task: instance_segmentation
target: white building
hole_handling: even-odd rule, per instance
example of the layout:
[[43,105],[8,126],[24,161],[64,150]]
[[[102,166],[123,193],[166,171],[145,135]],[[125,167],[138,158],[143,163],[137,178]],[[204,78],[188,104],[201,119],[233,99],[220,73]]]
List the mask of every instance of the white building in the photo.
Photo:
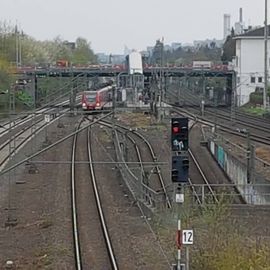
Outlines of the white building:
[[142,56],[141,53],[140,53],[136,51],[132,51],[128,56],[128,62],[129,70],[129,74],[143,74]]
[[[236,72],[236,81],[237,87],[236,91],[237,97],[237,102],[238,106],[244,105],[245,103],[249,102],[249,98],[250,94],[256,90],[263,91],[264,85],[264,27],[262,27],[257,29],[246,32],[245,34],[234,37],[236,41],[236,55],[234,61],[234,68]],[[269,71],[270,41],[268,41],[268,69]],[[268,26],[268,31],[269,33],[270,26]]]

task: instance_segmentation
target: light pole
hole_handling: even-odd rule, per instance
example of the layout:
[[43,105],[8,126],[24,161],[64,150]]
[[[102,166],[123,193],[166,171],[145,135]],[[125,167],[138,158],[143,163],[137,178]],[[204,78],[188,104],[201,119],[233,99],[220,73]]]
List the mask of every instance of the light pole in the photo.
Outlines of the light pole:
[[267,17],[267,0],[265,0],[265,21],[264,38],[264,84],[263,101],[263,108],[266,109],[266,100],[267,96],[268,80],[268,70],[267,66],[268,62],[267,60],[268,54],[267,49],[268,51],[268,41],[267,43],[268,35]]
[[[122,71],[116,75],[116,91],[117,91],[121,88],[120,85],[121,85],[120,82],[121,75],[127,75],[127,72],[126,71]],[[115,98],[114,96],[113,98]]]
[[[16,114],[15,113],[15,87],[16,86],[12,85],[8,88],[8,96],[9,102],[8,100],[9,108],[9,126],[8,130],[9,140],[9,154],[8,163],[9,161],[9,164],[14,157],[14,163],[16,163],[15,156],[16,158],[16,141],[15,134],[13,137],[12,132],[12,128],[15,124],[12,119],[12,115]],[[6,226],[16,225],[17,223],[15,218],[12,218],[11,213],[12,208],[11,205],[11,201],[12,197],[11,192],[11,179],[16,180],[16,176],[15,169],[13,171],[13,177],[11,178],[11,171],[9,171],[8,176],[8,212],[7,219],[5,223]]]
[[116,83],[116,87],[119,88],[120,86],[120,76],[125,74],[126,76],[127,72],[123,71],[121,71],[121,72],[117,74]]

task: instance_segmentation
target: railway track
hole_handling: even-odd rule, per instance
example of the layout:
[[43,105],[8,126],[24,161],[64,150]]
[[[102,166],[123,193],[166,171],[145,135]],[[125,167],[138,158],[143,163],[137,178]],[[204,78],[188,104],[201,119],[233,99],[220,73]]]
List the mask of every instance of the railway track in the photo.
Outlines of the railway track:
[[61,110],[61,107],[69,104],[69,100],[67,99],[63,101],[58,101],[58,99],[62,99],[66,97],[68,95],[66,94],[57,98],[52,102],[48,103],[44,105],[40,108],[33,111],[27,112],[22,112],[18,115],[15,118],[13,114],[12,113],[9,119],[4,122],[0,124],[0,138],[11,131],[15,130],[19,127],[23,126],[29,122],[34,122],[32,121],[41,117],[39,116],[44,116],[44,114],[53,112],[55,108],[60,108]]
[[[270,145],[270,138],[269,134],[266,133],[267,128],[258,128],[256,133],[252,132],[248,133],[246,129],[241,128],[237,128],[233,125],[231,124],[231,120],[229,116],[227,117],[222,117],[228,121],[225,123],[220,123],[219,118],[215,119],[214,119],[203,117],[186,110],[186,109],[174,107],[173,106],[172,111],[185,115],[192,119],[205,125],[212,126],[213,128],[216,124],[217,125],[219,130],[226,133],[231,134],[244,139],[247,139],[247,136],[249,136],[251,140],[251,142],[258,143],[266,145]],[[239,120],[239,123],[243,123],[240,125],[247,127],[251,125],[249,124],[245,124],[244,120],[242,121]],[[254,122],[253,128],[256,129],[256,125]],[[264,132],[264,135],[261,135],[260,132]],[[257,133],[259,130],[259,134]],[[218,120],[218,125],[217,123]]]
[[[219,187],[213,183],[213,179],[208,179],[206,174],[204,172],[191,149],[189,149],[189,154],[192,161],[197,170],[200,175],[200,179],[193,179],[189,178],[189,185],[193,195],[199,204],[202,205],[206,202],[218,203],[222,196],[222,192],[218,191]],[[140,163],[140,167],[144,170],[143,160],[141,152],[138,146],[141,146],[141,148],[144,148],[141,143],[145,144],[150,145],[149,150],[151,154],[153,162],[157,161],[153,149],[147,139],[138,132],[127,127],[122,126],[118,124],[114,127],[128,137],[132,144],[137,154],[138,159]],[[224,184],[224,188],[233,198],[233,203],[241,204],[244,202],[234,186],[236,185],[229,185],[226,188]],[[164,193],[167,203],[167,207],[171,208],[171,198],[168,196],[164,182],[161,178],[160,184]],[[103,124],[112,127],[109,123],[103,121]],[[136,141],[136,135],[141,141]],[[160,167],[156,170],[160,173]],[[128,134],[132,134],[134,136],[126,135]],[[153,188],[153,186],[150,187]]]
[[267,145],[270,145],[270,138],[269,133],[270,123],[268,120],[238,111],[239,110],[231,111],[231,109],[219,108],[204,108],[204,116],[201,115],[201,108],[197,105],[191,101],[188,101],[195,106],[188,108],[180,108],[176,105],[173,104],[169,104],[178,109],[182,111],[185,111],[191,115],[196,115],[197,119],[207,122],[211,122],[213,125],[217,124],[220,130],[243,138],[247,137],[248,132],[251,140],[255,142],[260,143]]
[[[194,179],[189,178],[189,184],[193,194],[199,204],[203,205],[205,201],[209,202],[218,203],[221,196],[220,197],[216,189],[213,185],[213,181],[209,180],[200,165],[191,149],[189,149],[189,154],[197,170],[200,175],[200,180]],[[122,132],[127,136],[127,130],[128,134],[132,134],[134,136],[129,138],[134,146],[141,168],[143,168],[143,162],[141,156],[140,150],[138,149],[138,145],[142,145],[141,141],[136,142],[136,141],[133,137],[138,136],[144,143],[149,140],[136,131],[126,127],[119,125],[115,126],[121,129],[125,129]],[[167,194],[165,185],[162,179],[161,185],[166,196],[166,201],[169,202],[167,206],[170,208],[171,206],[171,200]],[[241,199],[233,185],[229,187],[231,193],[238,197],[236,200],[238,203]],[[153,161],[157,160],[156,159],[153,149],[148,151],[152,152],[151,153]],[[198,187],[203,187],[203,190],[198,190]],[[152,148],[149,142],[148,142],[150,146],[149,150]],[[159,167],[157,171],[160,171]]]
[[[69,110],[62,108],[62,106],[69,103],[68,99],[60,102],[56,100],[54,102],[34,111],[30,112],[22,112],[19,116],[15,117],[10,117],[8,121],[4,122],[0,125],[0,149],[1,153],[0,158],[0,173],[4,168],[10,159],[11,160],[18,151],[29,142],[41,131],[55,121],[63,116]],[[44,116],[46,114],[53,114],[54,118],[49,123],[45,121]],[[59,108],[56,113],[55,108]]]
[[[90,128],[88,128],[87,137],[84,141],[87,145],[85,145],[83,153],[78,150],[78,137],[84,134],[76,134],[73,139],[72,154],[71,179],[72,209],[73,231],[75,261],[76,269],[102,269],[102,264],[105,269],[118,269],[117,261],[113,249],[108,230],[109,225],[106,221],[103,209],[93,163],[91,144],[90,136],[91,136]],[[77,161],[87,157],[89,163],[88,172],[86,174],[86,168],[77,168],[76,162]],[[81,122],[77,129],[79,129],[83,122]]]
[[[187,108],[181,107],[181,108],[177,105],[170,103],[171,106],[176,110],[184,111],[192,117],[195,117],[199,120],[212,123],[213,125],[217,124],[220,130],[246,139],[248,132],[250,135],[250,139],[255,142],[260,143],[267,145],[270,145],[270,138],[269,133],[270,125],[270,121],[265,119],[241,112],[242,111],[236,110],[232,111],[231,109],[221,108],[210,108],[206,107],[204,110],[204,116],[201,115],[201,104],[193,100],[193,96],[190,92],[185,92],[186,101],[191,107]],[[171,93],[170,94],[174,96],[176,95]]]
[[[33,119],[23,119],[16,122],[12,127],[10,122],[9,125],[9,129],[4,132],[0,138],[0,149],[1,153],[0,158],[0,171],[2,171],[10,159],[27,143],[31,141],[39,132],[50,124],[46,122],[43,117],[37,117]],[[59,116],[49,123],[56,121],[60,116]]]
[[[147,138],[143,135],[137,131],[125,126],[119,124],[115,124],[114,126],[117,132],[121,133],[124,136],[130,141],[134,148],[136,153],[137,159],[139,161],[143,182],[143,184],[147,186],[151,189],[156,192],[162,192],[164,196],[164,199],[168,208],[172,208],[171,200],[169,197],[166,186],[165,181],[162,175],[159,165],[155,164],[157,162],[157,158],[155,154],[154,150],[151,144]],[[109,122],[102,121],[103,124],[111,128],[113,127]],[[149,170],[149,166],[146,166],[146,164],[151,164],[151,170]],[[127,167],[132,168],[127,163]]]
[[199,193],[196,189],[194,183],[195,185],[195,180],[189,178],[189,183],[194,196],[199,204],[202,205],[204,202],[206,197],[209,202],[212,201],[215,203],[219,203],[217,202],[219,201],[217,196],[209,181],[203,171],[191,149],[189,149],[188,152],[200,175],[203,182],[198,184],[203,184],[205,188],[204,189],[199,195]]
[[245,205],[246,203],[244,199],[240,194],[235,184],[232,184],[228,182],[224,183],[216,183],[215,180],[207,176],[207,171],[202,167],[197,159],[195,154],[189,148],[189,154],[192,162],[193,162],[200,177],[189,178],[189,184],[193,195],[197,202],[201,205],[205,203],[219,203],[220,200],[224,200],[231,205]]

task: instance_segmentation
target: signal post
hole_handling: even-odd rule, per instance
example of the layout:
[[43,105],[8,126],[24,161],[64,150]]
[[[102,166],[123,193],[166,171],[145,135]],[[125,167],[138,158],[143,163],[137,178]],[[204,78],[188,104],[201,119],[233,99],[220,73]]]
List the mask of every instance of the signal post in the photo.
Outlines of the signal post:
[[[189,169],[189,164],[188,147],[189,143],[188,136],[188,118],[184,117],[185,118],[171,118],[171,159],[172,157],[171,179],[174,185],[175,195],[175,202],[179,205],[184,202],[184,191],[183,186],[188,183]],[[177,257],[177,264],[175,269],[180,270],[184,270],[186,265],[181,263],[181,252],[183,245],[183,235],[182,237],[183,230],[181,229],[180,208],[178,212],[177,241],[177,250],[178,248]]]

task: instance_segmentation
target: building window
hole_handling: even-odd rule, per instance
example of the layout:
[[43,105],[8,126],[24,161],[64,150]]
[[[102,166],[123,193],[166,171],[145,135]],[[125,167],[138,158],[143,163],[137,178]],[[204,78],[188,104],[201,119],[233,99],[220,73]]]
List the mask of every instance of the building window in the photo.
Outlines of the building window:
[[258,77],[258,83],[262,83],[262,77]]
[[240,76],[238,76],[237,79],[237,84],[240,84]]
[[256,82],[256,78],[255,77],[251,77],[251,83],[255,83]]

